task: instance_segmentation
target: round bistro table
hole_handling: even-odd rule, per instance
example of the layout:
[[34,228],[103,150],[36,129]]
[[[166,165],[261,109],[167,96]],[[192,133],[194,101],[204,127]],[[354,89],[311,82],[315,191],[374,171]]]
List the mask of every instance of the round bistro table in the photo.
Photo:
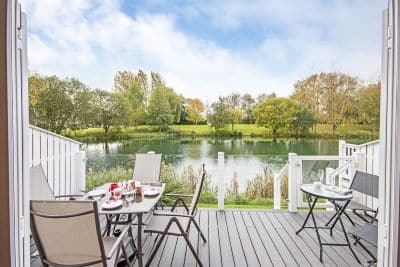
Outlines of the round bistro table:
[[[347,207],[350,201],[353,197],[352,193],[344,195],[326,189],[327,185],[323,185],[319,188],[315,188],[314,184],[303,184],[300,188],[302,192],[306,194],[306,196],[309,208],[309,211],[302,226],[296,233],[296,235],[300,233],[305,228],[315,229],[320,248],[320,260],[322,263],[323,246],[348,246],[357,261],[360,263],[359,259],[352,248],[344,225],[342,221],[341,216]],[[335,207],[337,214],[333,223],[331,226],[318,226],[313,212],[317,202],[320,199],[324,199],[332,201],[346,201],[342,208],[335,205]],[[330,229],[330,235],[332,235],[332,231],[338,221],[341,226],[343,233],[345,237],[346,243],[326,243],[322,242],[319,231],[321,229]],[[306,226],[307,223],[310,217],[312,218],[313,226]]]

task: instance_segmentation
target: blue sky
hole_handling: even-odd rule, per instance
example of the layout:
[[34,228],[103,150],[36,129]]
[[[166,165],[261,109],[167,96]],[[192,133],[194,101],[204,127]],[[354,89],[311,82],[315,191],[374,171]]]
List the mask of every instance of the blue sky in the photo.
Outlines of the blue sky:
[[256,94],[275,92],[283,97],[291,94],[294,83],[312,73],[322,71],[343,71],[358,76],[364,81],[377,80],[380,74],[381,14],[387,3],[383,0],[310,0],[306,1],[290,0],[257,0],[247,1],[229,0],[180,1],[154,0],[144,1],[122,0],[23,0],[23,7],[28,14],[29,68],[31,72],[78,78],[93,88],[112,89],[114,73],[119,70],[143,70],[147,72],[154,71],[161,73],[169,85],[184,96],[213,101],[219,96],[235,92]]

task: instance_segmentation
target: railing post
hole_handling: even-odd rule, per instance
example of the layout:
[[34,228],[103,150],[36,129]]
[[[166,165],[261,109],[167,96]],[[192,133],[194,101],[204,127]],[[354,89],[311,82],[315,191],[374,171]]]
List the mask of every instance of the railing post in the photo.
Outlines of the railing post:
[[274,176],[274,209],[276,210],[280,210],[281,208],[281,178],[279,174],[275,173]]
[[297,154],[293,153],[289,153],[288,157],[289,157],[288,181],[288,210],[291,212],[297,212],[298,204],[298,194],[299,189],[298,186],[299,180],[298,182],[299,173],[297,159]]
[[331,185],[335,185],[335,181],[334,177],[330,177],[334,170],[333,168],[328,167],[328,169],[327,167],[325,171],[326,175],[326,184]]
[[75,167],[76,165],[75,186],[75,193],[78,193],[82,191],[85,191],[86,187],[86,152],[84,151],[80,151],[75,153],[75,158],[76,162]]
[[218,152],[218,210],[224,210],[224,195],[225,191],[224,176],[224,152]]
[[[342,140],[339,140],[339,157],[343,157],[347,156],[346,149],[346,141]],[[343,175],[339,174],[339,177],[338,186],[341,187],[343,186]],[[339,167],[340,167],[345,164],[345,161],[339,159]]]

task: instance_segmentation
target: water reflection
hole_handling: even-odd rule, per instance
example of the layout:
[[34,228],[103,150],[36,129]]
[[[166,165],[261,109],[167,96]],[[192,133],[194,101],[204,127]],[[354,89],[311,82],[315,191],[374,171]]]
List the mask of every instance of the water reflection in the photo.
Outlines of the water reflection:
[[[118,166],[125,168],[131,168],[134,163],[134,155],[137,153],[145,153],[149,151],[153,151],[163,154],[163,161],[168,164],[173,166],[177,173],[181,173],[186,167],[191,166],[195,169],[205,162],[207,171],[211,175],[213,184],[216,184],[217,164],[217,152],[224,152],[226,156],[225,180],[228,186],[235,175],[239,183],[239,190],[243,191],[246,185],[246,181],[255,177],[261,173],[267,168],[276,173],[287,161],[288,153],[292,152],[301,155],[338,155],[338,140],[333,140],[315,139],[281,140],[276,141],[263,139],[195,139],[177,138],[175,139],[153,140],[133,140],[104,144],[91,144],[86,146],[87,156],[87,167],[93,170],[98,171]],[[321,171],[328,167],[334,167],[335,162],[315,163],[304,163],[303,173],[308,175],[310,180],[314,180],[321,176]]]

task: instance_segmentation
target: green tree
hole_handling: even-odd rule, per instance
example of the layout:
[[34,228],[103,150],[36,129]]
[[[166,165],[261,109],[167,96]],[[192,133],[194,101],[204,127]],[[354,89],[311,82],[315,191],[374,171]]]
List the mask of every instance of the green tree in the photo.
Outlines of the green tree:
[[169,125],[173,122],[174,117],[174,113],[172,109],[171,110],[171,105],[169,99],[169,93],[165,87],[158,87],[154,89],[153,88],[152,92],[147,110],[147,123],[151,125],[157,125],[160,131],[167,129]]
[[306,137],[309,130],[313,127],[315,120],[314,116],[312,112],[306,108],[303,107],[298,104],[296,105],[297,113],[295,113],[290,126],[290,130],[291,134],[297,137]]
[[129,120],[129,105],[126,98],[124,98],[121,94],[117,93],[112,93],[102,90],[98,89],[94,91],[94,101],[93,110],[96,115],[95,120],[96,124],[104,129],[106,137],[107,136],[111,127],[115,126],[126,125]]
[[272,131],[272,135],[275,140],[278,136],[278,131],[286,130],[289,131],[293,122],[299,111],[299,105],[294,100],[285,98],[271,98],[266,100],[255,107],[254,113],[256,120],[256,124],[263,127],[268,128]]
[[187,120],[196,124],[196,126],[198,122],[203,119],[203,112],[205,111],[205,107],[203,103],[200,99],[196,98],[190,99],[192,98],[190,98],[186,100],[187,118]]
[[68,81],[62,80],[55,76],[46,76],[34,75],[29,77],[28,82],[29,91],[30,119],[30,123],[39,127],[58,133],[63,129],[67,127],[69,121],[72,117],[74,112],[74,105],[72,100],[68,93]]
[[256,104],[256,103],[255,99],[249,94],[247,93],[243,95],[241,99],[241,108],[243,111],[245,115],[244,122],[247,123],[254,123],[255,121],[253,113],[253,110]]
[[226,124],[230,123],[230,117],[229,108],[227,104],[223,101],[220,98],[220,100],[211,104],[211,108],[208,114],[208,120],[209,124],[215,128],[215,131],[219,131],[220,129],[224,128]]
[[360,122],[370,124],[379,125],[380,117],[380,89],[381,85],[379,81],[375,83],[371,83],[365,86],[360,90],[359,95],[359,116]]

